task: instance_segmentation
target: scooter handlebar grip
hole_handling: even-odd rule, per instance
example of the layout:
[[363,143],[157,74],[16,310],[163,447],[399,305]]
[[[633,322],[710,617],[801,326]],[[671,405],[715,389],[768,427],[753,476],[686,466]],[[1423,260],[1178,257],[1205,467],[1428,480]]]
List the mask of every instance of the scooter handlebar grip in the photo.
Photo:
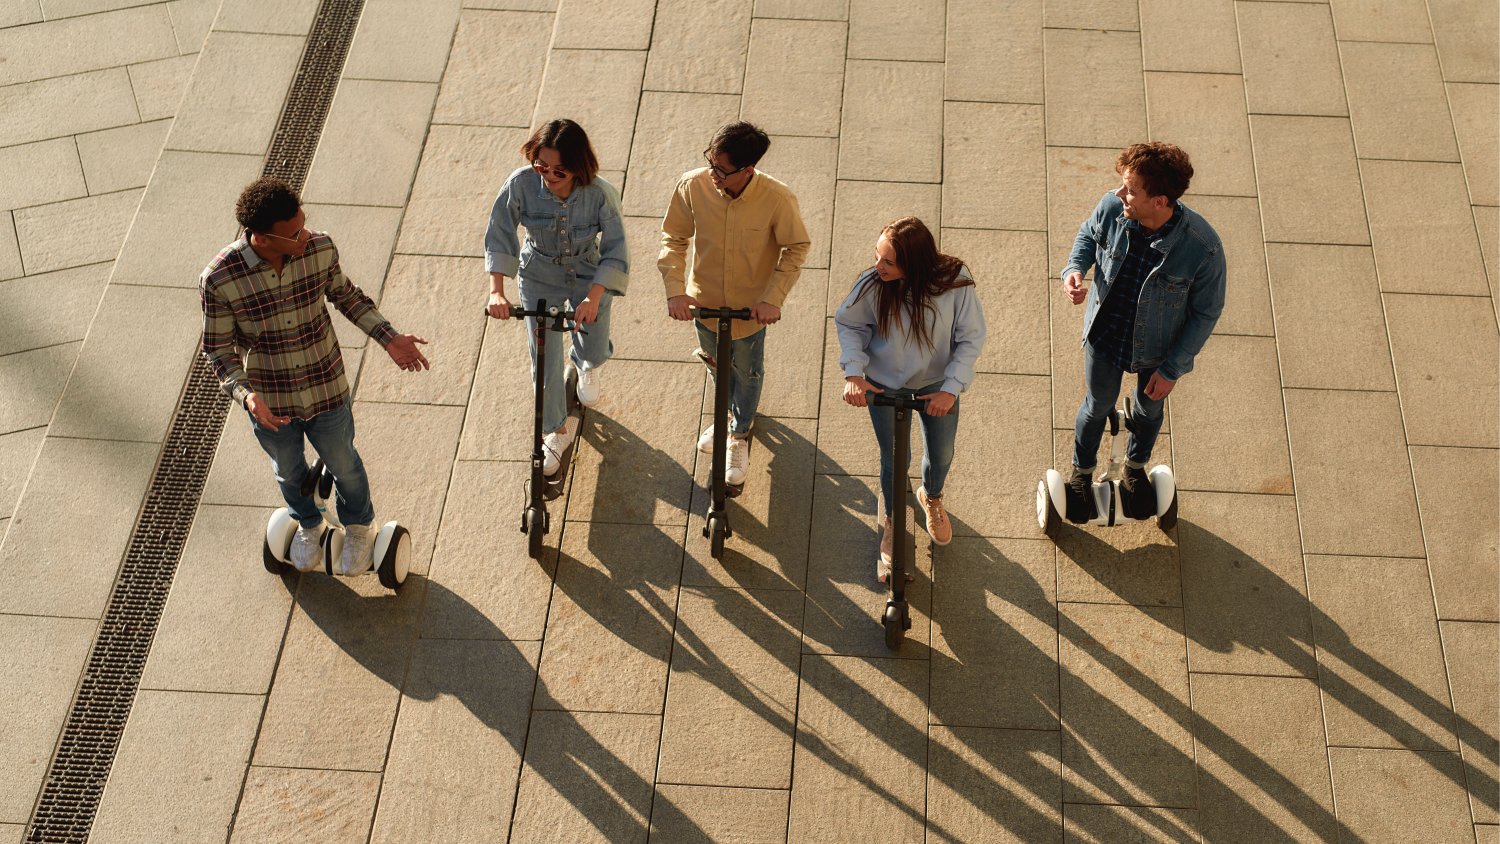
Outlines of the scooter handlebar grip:
[[925,411],[927,400],[912,397],[892,396],[881,393],[867,393],[868,400],[872,405],[898,407],[912,410]]
[[735,319],[748,320],[753,318],[751,309],[708,308],[697,307],[688,309],[694,316],[704,319]]

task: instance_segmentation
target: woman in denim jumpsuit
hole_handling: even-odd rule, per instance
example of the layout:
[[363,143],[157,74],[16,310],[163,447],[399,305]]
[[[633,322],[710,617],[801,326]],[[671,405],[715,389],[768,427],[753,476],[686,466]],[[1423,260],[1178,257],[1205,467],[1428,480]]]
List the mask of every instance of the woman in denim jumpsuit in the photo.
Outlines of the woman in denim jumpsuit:
[[[507,319],[511,305],[505,293],[505,277],[517,276],[522,307],[533,309],[541,299],[552,305],[572,304],[581,330],[572,335],[570,359],[579,376],[577,391],[581,405],[589,406],[600,400],[599,368],[613,356],[610,335],[610,304],[614,296],[624,295],[628,281],[629,261],[618,190],[598,176],[598,160],[582,127],[563,118],[543,125],[521,146],[521,153],[530,163],[512,173],[501,188],[492,208],[485,238],[485,260],[491,283],[488,311],[493,318]],[[545,474],[554,475],[560,467],[560,456],[576,434],[576,418],[568,416],[561,343],[548,343],[543,364],[546,390],[543,410]],[[530,330],[533,379],[538,373],[534,335]],[[524,243],[517,237],[517,225],[525,228]]]

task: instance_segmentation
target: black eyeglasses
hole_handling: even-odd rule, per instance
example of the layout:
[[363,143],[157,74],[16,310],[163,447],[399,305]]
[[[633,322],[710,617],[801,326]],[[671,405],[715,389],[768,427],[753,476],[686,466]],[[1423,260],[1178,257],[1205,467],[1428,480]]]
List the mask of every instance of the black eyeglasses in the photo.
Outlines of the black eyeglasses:
[[710,170],[722,180],[738,174],[750,168],[748,165],[731,171],[727,171],[715,163],[711,155],[712,150],[705,150],[703,154],[705,160],[708,164]]

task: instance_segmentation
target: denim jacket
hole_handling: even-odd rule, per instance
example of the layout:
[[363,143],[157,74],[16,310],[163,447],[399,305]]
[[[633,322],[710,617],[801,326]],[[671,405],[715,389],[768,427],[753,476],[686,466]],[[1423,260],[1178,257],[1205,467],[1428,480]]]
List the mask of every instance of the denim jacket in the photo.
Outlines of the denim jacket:
[[[1167,236],[1150,243],[1163,257],[1148,274],[1139,296],[1133,339],[1133,361],[1135,369],[1156,368],[1163,377],[1175,381],[1192,370],[1195,357],[1212,332],[1225,302],[1226,266],[1223,246],[1217,234],[1200,215],[1179,201],[1180,221]],[[1082,337],[1085,342],[1103,301],[1115,279],[1127,250],[1127,220],[1122,216],[1123,202],[1109,192],[1081,225],[1062,278],[1075,270],[1086,275],[1092,266],[1099,266],[1088,292]]]
[[[527,165],[512,173],[501,188],[492,209],[485,238],[486,271],[567,288],[582,279],[601,284],[613,295],[624,295],[628,282],[629,261],[618,190],[600,177],[585,186],[576,186],[565,201],[550,193],[537,172]],[[527,230],[524,243],[519,242],[516,225],[520,224]]]

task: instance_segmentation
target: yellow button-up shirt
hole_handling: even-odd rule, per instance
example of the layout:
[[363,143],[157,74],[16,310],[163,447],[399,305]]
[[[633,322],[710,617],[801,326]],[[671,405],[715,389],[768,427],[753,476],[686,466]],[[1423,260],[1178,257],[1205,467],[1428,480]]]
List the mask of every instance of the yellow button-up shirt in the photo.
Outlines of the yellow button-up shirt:
[[[785,184],[757,170],[743,192],[734,198],[714,187],[707,167],[687,172],[676,186],[662,225],[662,247],[658,262],[668,298],[688,294],[705,307],[749,308],[762,301],[780,307],[800,276],[801,266],[811,245],[795,196]],[[735,320],[732,333],[735,340],[749,336],[764,327],[754,322]],[[688,260],[689,244],[693,247],[691,265]]]

